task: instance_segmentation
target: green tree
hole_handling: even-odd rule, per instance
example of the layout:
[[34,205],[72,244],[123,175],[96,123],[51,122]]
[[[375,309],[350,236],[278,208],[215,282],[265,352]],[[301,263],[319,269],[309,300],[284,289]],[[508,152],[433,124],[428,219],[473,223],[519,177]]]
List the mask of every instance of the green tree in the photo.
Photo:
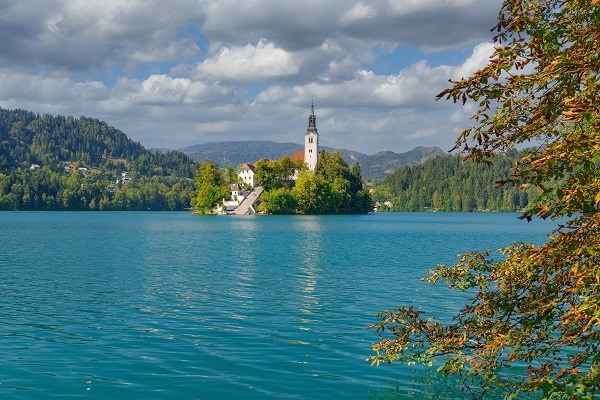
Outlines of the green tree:
[[276,161],[270,160],[265,158],[258,161],[256,165],[256,169],[257,179],[258,184],[263,187],[265,191],[268,191],[282,187],[282,183],[278,176],[277,165]]
[[280,188],[269,192],[265,192],[261,197],[261,201],[259,210],[272,214],[293,214],[296,209],[296,200],[289,188]]
[[350,167],[343,158],[338,150],[330,153],[322,150],[319,155],[319,161],[315,170],[316,173],[320,175],[325,179],[332,182],[336,178],[341,178],[349,180],[351,174]]
[[206,162],[200,166],[199,171],[195,178],[194,184],[196,189],[192,199],[192,207],[197,213],[209,214],[221,200],[230,196],[230,192],[223,176],[223,173],[214,162]]
[[[265,190],[262,196],[262,211],[270,213],[328,214],[349,213],[367,213],[372,209],[370,194],[364,189],[358,163],[350,168],[339,152],[329,153],[321,151],[319,163],[315,172],[309,171],[304,164],[300,165],[291,161],[289,157],[283,157],[276,161],[261,159],[257,164],[258,180]],[[298,177],[294,183],[293,177],[297,173]]]
[[291,185],[291,179],[294,174],[297,165],[292,162],[289,157],[285,156],[277,160],[260,159],[257,163],[256,171],[258,184],[262,186],[267,191]]
[[331,194],[330,185],[321,176],[313,173],[310,171],[306,170],[300,172],[292,192],[297,204],[297,212],[301,214],[326,214],[329,210],[329,205],[328,200]]
[[231,166],[227,166],[225,170],[225,174],[227,182],[227,183],[232,184],[239,183],[239,178],[235,171]]
[[[473,293],[470,301],[449,324],[424,316],[410,306],[382,312],[382,322],[374,326],[382,336],[371,359],[373,363],[400,361],[430,363],[438,360],[442,362],[438,370],[446,374],[456,374],[484,390],[495,389],[504,391],[506,398],[514,398],[525,392],[534,393],[546,399],[597,399],[600,393],[600,234],[600,51],[600,0],[505,0],[500,11],[495,40],[498,45],[488,64],[469,78],[461,79],[439,95],[462,103],[471,102],[478,108],[473,118],[477,124],[464,130],[455,144],[470,160],[485,161],[521,143],[540,143],[539,147],[529,150],[503,183],[536,188],[541,194],[532,201],[522,217],[561,218],[565,220],[544,245],[516,244],[503,249],[499,258],[489,252],[465,254],[455,266],[439,266],[431,271],[428,282],[444,280],[449,287]],[[504,371],[512,367],[522,370],[521,375]]]

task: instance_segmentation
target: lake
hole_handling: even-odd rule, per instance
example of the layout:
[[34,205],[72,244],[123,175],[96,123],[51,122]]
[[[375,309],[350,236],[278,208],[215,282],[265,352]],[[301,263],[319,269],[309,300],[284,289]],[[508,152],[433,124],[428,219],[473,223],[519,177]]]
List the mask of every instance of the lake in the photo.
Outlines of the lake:
[[355,216],[197,216],[184,212],[2,212],[0,218],[0,399],[17,399],[81,397],[145,399],[156,398],[191,399],[266,398],[311,399],[372,399],[461,398],[453,382],[433,379],[425,368],[399,365],[372,367],[366,360],[378,335],[364,328],[379,321],[375,314],[388,308],[412,304],[429,313],[446,318],[459,308],[465,295],[449,291],[443,284],[429,285],[418,280],[438,263],[453,263],[460,252],[499,248],[515,241],[542,242],[557,223],[537,220],[529,224],[518,219],[516,213],[383,213]]

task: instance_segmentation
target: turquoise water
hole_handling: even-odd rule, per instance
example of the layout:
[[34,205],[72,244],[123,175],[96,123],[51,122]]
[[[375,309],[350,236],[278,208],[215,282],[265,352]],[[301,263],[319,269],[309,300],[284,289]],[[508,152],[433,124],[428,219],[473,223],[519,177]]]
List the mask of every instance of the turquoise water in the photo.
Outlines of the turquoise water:
[[410,304],[446,317],[459,307],[463,298],[439,285],[431,286],[417,280],[437,263],[453,263],[456,254],[476,249],[497,248],[515,241],[543,241],[554,223],[538,221],[529,224],[516,220],[517,214],[479,214],[411,213],[340,216],[201,217],[185,213],[137,213],[0,212],[0,399],[62,398],[73,397],[147,399],[153,398],[200,399],[255,398],[323,399],[436,398],[460,398],[451,382],[436,382],[426,377],[426,369],[396,365],[373,368],[365,360],[371,353],[371,344],[378,336],[364,327],[377,322],[376,313],[390,307]]

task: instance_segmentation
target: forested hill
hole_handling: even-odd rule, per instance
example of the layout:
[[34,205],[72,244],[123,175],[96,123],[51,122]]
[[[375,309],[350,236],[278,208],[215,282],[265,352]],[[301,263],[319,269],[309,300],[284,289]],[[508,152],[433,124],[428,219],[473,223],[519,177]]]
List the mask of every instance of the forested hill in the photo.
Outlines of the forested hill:
[[7,110],[0,108],[0,210],[182,210],[189,207],[194,175],[196,167],[191,159],[181,152],[172,151],[164,153],[147,150],[140,144],[131,140],[122,132],[96,119],[45,115],[41,116],[25,110]]
[[509,177],[516,160],[520,157],[520,153],[514,151],[506,155],[498,156],[491,165],[480,164],[461,160],[459,156],[434,157],[421,164],[401,168],[390,174],[375,188],[373,199],[381,204],[385,210],[384,202],[390,201],[392,211],[518,211],[526,207],[535,193],[531,191],[524,191],[508,185],[500,188],[495,188],[495,182]]
[[164,176],[193,177],[195,168],[192,160],[183,153],[175,151],[163,152],[146,150],[141,144],[130,139],[122,132],[100,120],[83,117],[40,115],[24,110],[7,110],[0,107],[0,172],[8,173],[18,168],[27,168],[34,163],[57,171],[63,169],[65,162],[75,163],[80,167],[97,168],[106,171],[128,171],[141,176]]

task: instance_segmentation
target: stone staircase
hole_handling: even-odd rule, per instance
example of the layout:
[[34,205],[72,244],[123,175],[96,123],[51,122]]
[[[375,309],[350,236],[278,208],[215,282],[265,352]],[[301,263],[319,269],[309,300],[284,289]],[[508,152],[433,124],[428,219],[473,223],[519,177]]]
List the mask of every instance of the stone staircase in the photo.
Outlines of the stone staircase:
[[255,210],[254,210],[253,206],[256,202],[260,196],[262,194],[263,190],[262,186],[257,186],[249,192],[247,196],[242,202],[235,210],[234,215],[250,215],[255,214]]

